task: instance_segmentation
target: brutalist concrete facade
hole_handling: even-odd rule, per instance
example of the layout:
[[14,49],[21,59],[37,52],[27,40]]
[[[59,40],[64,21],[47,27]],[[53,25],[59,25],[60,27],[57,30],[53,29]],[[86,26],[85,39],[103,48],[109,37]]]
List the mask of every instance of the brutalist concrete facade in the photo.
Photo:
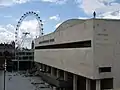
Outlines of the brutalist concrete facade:
[[71,19],[62,23],[54,32],[40,37],[35,40],[35,55],[34,60],[37,62],[47,66],[61,70],[65,72],[69,72],[73,74],[73,90],[79,90],[78,83],[78,78],[81,77],[86,78],[85,83],[85,90],[90,90],[113,89],[120,88],[120,69],[119,71],[120,65],[120,20],[106,19],[89,19],[85,20],[75,19]]

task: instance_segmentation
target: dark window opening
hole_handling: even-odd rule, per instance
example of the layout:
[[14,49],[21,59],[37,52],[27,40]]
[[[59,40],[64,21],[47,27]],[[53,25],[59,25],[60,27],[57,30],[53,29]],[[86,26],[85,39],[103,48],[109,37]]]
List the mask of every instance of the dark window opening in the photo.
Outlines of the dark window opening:
[[19,57],[19,61],[20,60],[23,58]]
[[51,40],[45,40],[38,43],[41,44],[50,42],[54,42],[54,39],[49,39]]
[[50,42],[54,42],[54,39],[50,39]]
[[33,53],[29,52],[27,53],[25,54],[27,55],[31,55]]
[[29,58],[26,56],[24,56],[23,59],[26,60]]
[[107,89],[113,89],[113,78],[110,78],[106,79],[102,79],[101,82],[101,88],[102,90]]
[[54,49],[67,48],[82,48],[91,47],[91,40],[87,40],[89,41],[82,41],[69,43],[65,43],[59,44],[50,45],[38,46],[34,48],[36,49]]
[[33,56],[30,56],[29,59],[33,59]]
[[111,67],[100,67],[99,70],[100,73],[105,72],[111,72]]

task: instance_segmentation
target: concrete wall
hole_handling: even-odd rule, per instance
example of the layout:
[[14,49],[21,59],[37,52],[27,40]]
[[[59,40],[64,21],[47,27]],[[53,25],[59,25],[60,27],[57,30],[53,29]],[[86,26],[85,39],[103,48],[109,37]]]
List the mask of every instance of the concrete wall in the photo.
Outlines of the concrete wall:
[[120,22],[115,22],[117,23],[112,24],[112,22],[110,22],[113,26],[108,27],[112,29],[115,36],[114,45],[114,53],[113,66],[113,71],[114,83],[114,87],[117,88],[119,87],[120,89]]
[[94,23],[95,21],[94,36],[94,42],[93,40],[94,44],[93,46],[94,48],[94,61],[95,77],[96,79],[105,78],[111,78],[112,76],[112,72],[99,73],[99,68],[102,67],[109,67],[113,68],[112,65],[113,67],[114,52],[114,44],[113,40],[114,36],[113,32],[114,28],[113,30],[113,24],[115,24],[115,22],[111,23],[112,24],[108,23],[111,21],[101,20],[95,20]]
[[[43,63],[60,69],[66,70],[73,73],[84,76],[88,78],[95,79],[109,78],[113,78],[114,82],[114,88],[119,88],[120,86],[120,42],[120,21],[118,20],[102,20],[97,19],[93,20],[87,20],[82,23],[74,25],[75,26],[70,27],[65,29],[59,30],[55,32],[45,36],[38,39],[36,39],[36,46],[39,46],[39,41],[46,40],[52,38],[56,39],[55,40],[55,42],[51,44],[59,43],[63,43],[75,41],[91,40],[92,42],[92,47],[90,48],[82,48],[62,49],[56,49],[52,50],[52,49],[39,50],[35,50],[35,61]],[[99,73],[99,67],[111,67],[112,71],[110,72],[103,73]]]
[[90,48],[86,48],[82,49],[82,48],[80,49],[76,48],[72,49],[74,48],[70,49],[57,49],[51,50],[53,49],[46,50],[48,49],[44,50],[36,50],[35,53],[35,61],[40,62],[44,64],[46,64],[50,66],[55,67],[59,69],[60,69],[74,73],[80,75],[85,76],[89,78],[93,78],[93,59],[92,55],[93,57],[92,49]]
[[[93,51],[92,47],[88,48],[79,48],[57,49],[51,49],[39,50],[35,50],[35,61],[45,64],[61,69],[84,76],[89,78],[93,78]],[[45,36],[38,39],[36,39],[36,43],[35,46],[40,46],[39,43],[39,41],[42,41],[44,37],[44,40],[47,40],[51,38],[49,37],[55,38],[55,40],[54,44],[57,43],[57,44],[61,43],[72,42],[78,41],[91,40],[91,44],[92,43],[93,35],[93,20],[89,20],[84,22],[65,29],[54,31],[56,32],[46,35]],[[46,44],[41,44],[41,45],[45,45]],[[45,43],[47,44],[49,43]],[[53,37],[52,35],[53,34]]]
[[[119,88],[120,86],[120,69],[119,71],[120,67],[120,21],[118,20],[95,20],[94,37],[94,41],[93,39],[94,45],[93,43],[94,50],[93,48],[94,52],[94,68],[95,74],[94,72],[95,79],[108,78],[113,78],[114,88]],[[112,71],[111,72],[101,73],[98,72],[99,68],[98,70],[99,67],[111,67]]]

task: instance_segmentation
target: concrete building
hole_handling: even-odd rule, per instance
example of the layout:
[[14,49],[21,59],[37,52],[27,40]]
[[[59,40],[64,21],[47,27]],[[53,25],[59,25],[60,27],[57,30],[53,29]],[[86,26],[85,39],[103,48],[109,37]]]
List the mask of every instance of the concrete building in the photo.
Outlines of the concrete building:
[[34,41],[32,41],[31,45],[31,49],[23,48],[17,48],[15,52],[15,59],[11,60],[13,61],[13,70],[26,70],[32,68],[34,63]]
[[39,72],[39,73],[43,78],[45,80],[55,87],[53,87],[53,88],[61,90],[102,90],[115,89],[120,88],[120,36],[120,20],[106,19],[89,19],[85,20],[75,19],[71,19],[62,23],[54,32],[40,37],[36,39],[35,40],[35,54],[34,59],[39,70],[43,69],[42,70],[45,72]]
[[16,54],[15,55],[16,59],[12,60],[13,62],[13,70],[23,70],[30,69],[32,66],[34,59],[34,49],[23,49],[21,50],[16,50]]

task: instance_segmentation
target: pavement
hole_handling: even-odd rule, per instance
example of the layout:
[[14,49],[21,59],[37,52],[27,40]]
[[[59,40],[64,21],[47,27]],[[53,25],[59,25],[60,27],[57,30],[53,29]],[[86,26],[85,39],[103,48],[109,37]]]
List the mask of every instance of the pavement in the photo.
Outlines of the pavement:
[[[52,88],[50,88],[50,85],[46,83],[39,77],[34,76],[32,77],[28,77],[30,76],[26,77],[24,73],[23,75],[20,71],[20,73],[16,72],[10,73],[11,72],[6,72],[6,78],[5,76],[6,80],[6,90],[52,90]],[[3,89],[4,83],[4,78],[3,80],[4,74],[4,72],[0,72],[0,80],[1,78],[0,83],[0,90],[5,90]]]

